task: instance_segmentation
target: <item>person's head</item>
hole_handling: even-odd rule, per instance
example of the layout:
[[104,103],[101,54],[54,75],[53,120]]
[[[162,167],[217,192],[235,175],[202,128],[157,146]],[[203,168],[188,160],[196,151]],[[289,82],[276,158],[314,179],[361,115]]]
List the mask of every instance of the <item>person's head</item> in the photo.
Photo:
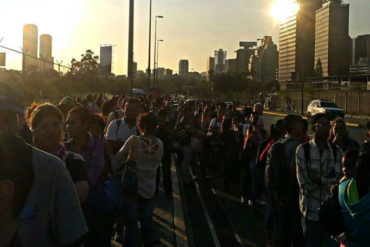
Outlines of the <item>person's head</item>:
[[358,159],[358,161],[356,167],[355,178],[356,176],[356,181],[360,184],[365,187],[370,191],[370,161],[369,163],[370,157],[370,152],[365,152],[367,153],[362,153]]
[[77,106],[77,104],[75,100],[71,97],[70,96],[66,96],[62,99],[61,99],[58,105],[58,107],[63,114],[64,117],[66,117],[69,111],[73,108]]
[[185,119],[190,120],[194,117],[193,116],[194,112],[190,106],[186,105],[185,104],[182,110],[182,114]]
[[314,133],[314,137],[315,139],[320,141],[324,141],[328,140],[330,132],[330,118],[327,114],[323,113],[319,113],[312,116],[311,120],[312,128],[312,132]]
[[309,123],[307,119],[302,119],[303,125],[303,130],[304,134],[307,134],[309,125]]
[[131,99],[126,100],[123,110],[124,114],[124,117],[126,122],[136,122],[136,119],[138,115],[139,108],[139,104],[138,100],[134,98],[129,98]]
[[23,113],[24,115],[22,103],[19,96],[8,86],[0,81],[0,131],[1,131],[15,135],[18,135],[19,131],[20,131],[21,123],[20,119],[23,118]]
[[92,136],[97,140],[102,140],[103,138],[104,131],[105,125],[104,119],[99,115],[97,114],[92,114],[91,118],[91,122],[89,130]]
[[[10,231],[9,236],[1,236],[5,242],[10,241],[15,231],[17,220],[24,206],[29,193],[32,188],[34,180],[34,170],[32,162],[32,149],[24,143],[24,141],[20,138],[0,131],[0,212],[0,228],[2,229],[6,228]],[[6,242],[4,246],[8,246]]]
[[106,119],[108,118],[109,114],[115,110],[115,104],[114,100],[109,100],[105,102],[102,105],[102,116]]
[[289,114],[291,115],[287,115],[284,119],[284,128],[287,133],[294,138],[298,140],[299,139],[304,135],[304,125],[301,117],[297,115]]
[[141,135],[153,135],[157,129],[158,123],[157,119],[154,114],[150,113],[142,113],[144,114],[140,114],[138,120],[138,129]]
[[219,117],[221,117],[225,115],[226,109],[226,104],[222,102],[218,104],[217,103],[217,107],[216,109],[218,118]]
[[78,138],[78,137],[86,135],[88,133],[91,121],[91,115],[87,109],[79,106],[74,108],[68,113],[66,124],[66,129],[69,137],[72,138]]
[[344,120],[341,118],[337,118],[332,121],[331,122],[331,131],[332,139],[337,138],[342,138],[340,139],[348,138],[348,132],[346,128],[346,124]]
[[276,123],[271,125],[270,128],[270,137],[273,139],[277,140],[285,135],[284,124],[284,120],[282,119],[278,119]]
[[351,149],[344,152],[342,159],[342,173],[348,178],[353,177],[355,172],[356,167],[356,163],[359,156],[359,150],[355,149]]
[[261,103],[257,103],[255,104],[254,104],[253,108],[253,112],[255,112],[259,114],[261,117],[263,113],[263,105]]
[[62,114],[58,108],[51,104],[47,103],[39,105],[35,108],[31,115],[29,120],[31,129],[33,136],[33,144],[45,151],[50,152],[56,147],[57,147],[61,139],[63,122],[63,118]]

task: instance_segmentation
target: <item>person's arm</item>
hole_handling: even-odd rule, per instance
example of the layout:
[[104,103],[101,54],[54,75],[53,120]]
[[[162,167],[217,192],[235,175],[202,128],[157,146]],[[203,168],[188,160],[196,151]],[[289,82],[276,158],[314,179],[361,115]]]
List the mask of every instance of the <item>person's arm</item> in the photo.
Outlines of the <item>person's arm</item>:
[[302,145],[299,145],[296,151],[296,173],[298,182],[300,189],[303,190],[304,195],[308,192],[315,190],[318,187],[311,180],[308,176],[308,173],[306,164],[304,156],[304,150]]
[[132,147],[132,139],[135,137],[131,136],[132,137],[128,138],[122,147],[118,152],[116,156],[118,163],[120,163],[125,159],[126,159]]

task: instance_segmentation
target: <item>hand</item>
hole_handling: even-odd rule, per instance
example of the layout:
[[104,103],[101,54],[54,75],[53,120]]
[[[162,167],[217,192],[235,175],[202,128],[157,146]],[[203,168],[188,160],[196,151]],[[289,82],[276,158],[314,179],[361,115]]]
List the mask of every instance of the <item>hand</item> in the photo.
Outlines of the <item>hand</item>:
[[321,178],[317,176],[310,173],[308,173],[308,177],[311,181],[312,182],[317,185],[321,185],[322,183]]

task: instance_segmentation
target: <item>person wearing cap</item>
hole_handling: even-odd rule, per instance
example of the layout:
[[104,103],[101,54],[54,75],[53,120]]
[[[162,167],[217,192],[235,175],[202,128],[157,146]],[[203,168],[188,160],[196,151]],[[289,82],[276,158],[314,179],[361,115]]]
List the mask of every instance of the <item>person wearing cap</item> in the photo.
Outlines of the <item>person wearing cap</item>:
[[[32,151],[32,162],[35,178],[32,187],[25,204],[18,218],[17,224],[18,224],[16,237],[19,239],[20,246],[33,247],[37,247],[60,246],[58,247],[70,246],[79,242],[88,230],[72,180],[65,166],[61,160],[54,156],[46,153],[25,143]],[[12,136],[17,136],[20,128],[18,114],[22,114],[22,107],[19,102],[15,93],[5,84],[0,82],[0,132]]]

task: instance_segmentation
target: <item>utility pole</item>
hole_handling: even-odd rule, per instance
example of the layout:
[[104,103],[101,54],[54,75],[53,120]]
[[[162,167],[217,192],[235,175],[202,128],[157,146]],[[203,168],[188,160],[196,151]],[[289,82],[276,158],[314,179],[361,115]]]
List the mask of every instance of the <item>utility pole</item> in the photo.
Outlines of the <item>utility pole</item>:
[[130,0],[129,5],[130,3],[129,10],[129,30],[128,49],[128,79],[130,91],[130,95],[133,96],[133,50],[134,43],[133,45],[134,37],[134,0]]
[[152,0],[150,0],[149,23],[149,38],[148,55],[148,67],[147,71],[148,77],[148,89],[150,88],[151,80],[151,30],[152,24],[151,26],[152,14]]

